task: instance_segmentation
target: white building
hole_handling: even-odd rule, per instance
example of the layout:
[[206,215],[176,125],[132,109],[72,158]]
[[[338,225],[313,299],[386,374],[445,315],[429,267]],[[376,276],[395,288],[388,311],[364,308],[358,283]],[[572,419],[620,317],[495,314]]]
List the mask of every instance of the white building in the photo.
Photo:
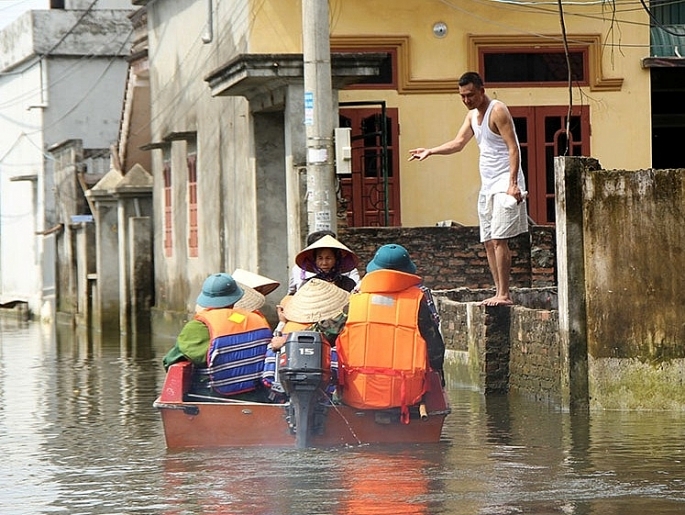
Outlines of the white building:
[[0,176],[0,306],[25,301],[32,316],[52,315],[55,284],[55,258],[53,233],[60,231],[71,220],[60,220],[55,206],[61,192],[54,186],[52,160],[46,149],[65,140],[81,139],[85,149],[101,149],[103,155],[108,155],[110,146],[117,140],[128,67],[126,59],[130,52],[132,28],[129,16],[132,7],[130,0],[65,0],[51,3],[52,9],[29,11],[0,31]]

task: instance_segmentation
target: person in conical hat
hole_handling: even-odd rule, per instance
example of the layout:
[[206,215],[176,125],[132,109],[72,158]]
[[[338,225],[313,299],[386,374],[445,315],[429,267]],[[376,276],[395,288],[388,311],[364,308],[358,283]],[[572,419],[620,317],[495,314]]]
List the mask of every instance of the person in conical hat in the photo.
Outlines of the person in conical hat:
[[[280,285],[279,282],[264,276],[239,268],[237,268],[232,275],[234,279],[246,292],[244,296],[235,305],[236,308],[244,309],[248,311],[254,311],[264,316],[259,310],[263,307],[266,301],[265,296],[277,289]],[[256,293],[257,295],[250,294],[252,292]]]
[[[288,287],[288,294],[291,295],[295,293],[306,281],[308,279],[316,275],[315,272],[306,271],[296,264],[292,264]],[[312,245],[314,243],[325,236],[329,236],[336,238],[335,232],[328,230],[320,230],[309,233],[306,239],[306,246]],[[360,275],[357,268],[353,268],[348,272],[341,272],[342,275],[350,277],[358,285],[360,281]]]
[[331,358],[332,380],[331,393],[337,379],[337,355],[334,349],[338,334],[342,331],[347,317],[346,309],[349,302],[350,294],[344,290],[331,283],[318,278],[313,278],[308,281],[292,296],[287,296],[280,302],[283,307],[281,320],[284,324],[281,330],[275,331],[266,355],[262,381],[265,386],[272,389],[272,397],[277,403],[286,400],[274,386],[276,359],[277,352],[282,348],[286,341],[288,333],[296,331],[320,331],[332,347]]
[[271,293],[280,286],[280,282],[256,273],[240,268],[236,268],[232,275],[232,276],[237,282],[250,287],[256,290],[260,293],[265,296]]
[[355,289],[357,285],[356,281],[345,275],[357,267],[358,263],[358,256],[346,246],[330,235],[326,235],[302,250],[296,257],[296,263],[301,269],[313,273],[315,277],[333,283],[337,286],[349,292]]

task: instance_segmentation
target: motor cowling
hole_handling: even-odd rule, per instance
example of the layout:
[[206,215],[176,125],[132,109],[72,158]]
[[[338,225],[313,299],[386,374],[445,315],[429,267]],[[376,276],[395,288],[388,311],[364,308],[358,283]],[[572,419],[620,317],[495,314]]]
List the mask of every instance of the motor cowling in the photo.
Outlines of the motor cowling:
[[329,344],[320,332],[308,331],[297,331],[289,334],[284,345],[278,365],[278,375],[285,391],[289,395],[292,415],[291,426],[295,431],[297,448],[303,448],[308,447],[313,425],[313,417],[318,401],[325,396],[325,389],[330,382],[331,374],[331,348]]
[[279,360],[279,377],[287,394],[292,396],[293,392],[300,390],[315,390],[320,388],[325,389],[331,379],[331,349],[330,345],[320,332],[310,331],[295,331],[288,335]]

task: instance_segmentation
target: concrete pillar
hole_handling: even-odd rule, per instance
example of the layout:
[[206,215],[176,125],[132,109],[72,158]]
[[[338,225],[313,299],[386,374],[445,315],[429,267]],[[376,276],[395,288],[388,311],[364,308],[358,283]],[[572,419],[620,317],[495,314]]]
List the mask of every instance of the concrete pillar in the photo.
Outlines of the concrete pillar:
[[306,191],[306,131],[303,123],[304,115],[304,89],[302,84],[290,84],[287,89],[284,117],[285,153],[286,178],[285,182],[287,210],[287,248],[288,252],[287,261],[288,265],[294,263],[296,254],[301,250],[308,231],[305,199]]
[[119,327],[121,333],[127,333],[129,328],[129,323],[131,309],[130,305],[131,299],[130,291],[131,287],[129,271],[127,264],[129,244],[129,232],[127,201],[120,199],[117,204],[118,234],[118,260],[120,265],[118,270],[119,280]]
[[92,328],[92,305],[93,301],[90,275],[95,273],[95,227],[94,223],[89,223],[81,222],[74,228],[75,236],[76,272],[76,311],[75,316],[77,325]]
[[97,279],[96,298],[94,304],[94,320],[97,330],[104,332],[119,331],[119,282],[118,215],[117,202],[113,197],[97,199],[95,216],[96,224],[96,261]]
[[555,157],[555,175],[558,293],[562,377],[561,384],[562,408],[573,411],[589,409],[587,328],[583,229],[583,187],[582,180],[584,172],[601,169],[597,159],[578,157]]
[[130,285],[130,327],[133,337],[150,334],[151,308],[154,302],[154,281],[152,235],[152,218],[147,216],[129,217],[128,222],[128,243],[129,253],[128,262]]

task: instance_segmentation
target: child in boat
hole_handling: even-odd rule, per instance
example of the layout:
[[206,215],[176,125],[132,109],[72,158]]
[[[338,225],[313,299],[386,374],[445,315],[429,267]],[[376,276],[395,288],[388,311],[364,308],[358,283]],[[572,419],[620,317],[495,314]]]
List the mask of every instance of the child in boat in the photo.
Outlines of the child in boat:
[[265,386],[271,390],[270,399],[274,402],[285,402],[286,398],[275,379],[278,353],[285,344],[288,333],[296,331],[320,331],[332,347],[331,357],[332,387],[328,393],[332,393],[337,375],[337,355],[334,348],[337,337],[344,325],[347,316],[346,309],[349,299],[349,293],[329,282],[316,278],[312,278],[305,283],[294,295],[285,297],[282,302],[282,310],[278,313],[281,321],[267,350],[262,381]]
[[[298,264],[294,264],[291,271],[288,288],[288,295],[293,295],[306,280],[316,275],[316,273],[314,272],[302,269]],[[307,237],[306,243],[307,247],[313,244],[325,236],[330,236],[335,239],[336,235],[333,231],[327,230],[311,232]],[[356,266],[348,272],[341,272],[342,275],[350,277],[358,285],[360,280],[360,276]]]
[[[266,394],[261,382],[265,354],[272,335],[269,325],[262,315],[253,312],[264,304],[264,295],[245,285],[239,285],[230,274],[219,273],[208,276],[196,301],[196,312],[192,320],[186,323],[177,338],[174,347],[163,357],[163,364],[166,370],[173,363],[184,360],[191,361],[194,366],[192,393],[197,396],[229,396],[246,400],[266,401]],[[235,307],[240,301],[245,308]]]
[[329,282],[346,291],[351,292],[356,288],[357,282],[347,274],[355,270],[358,264],[358,258],[356,254],[332,236],[325,235],[301,251],[296,257],[296,264],[303,270],[310,273],[311,277],[305,279],[305,283],[314,277]]

